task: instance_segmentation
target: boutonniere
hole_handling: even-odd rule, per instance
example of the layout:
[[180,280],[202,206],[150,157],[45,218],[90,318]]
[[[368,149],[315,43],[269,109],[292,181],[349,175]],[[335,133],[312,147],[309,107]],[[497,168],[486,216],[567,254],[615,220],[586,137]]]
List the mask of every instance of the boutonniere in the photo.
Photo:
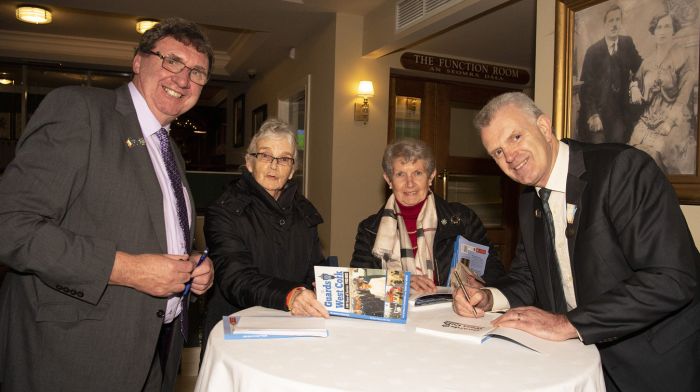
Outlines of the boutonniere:
[[137,138],[139,139],[133,138],[126,138],[125,143],[129,149],[139,146],[141,147],[145,146],[145,142],[144,138]]
[[567,224],[573,224],[575,216],[577,210],[577,206],[575,204],[571,204],[567,203],[566,206],[566,214]]

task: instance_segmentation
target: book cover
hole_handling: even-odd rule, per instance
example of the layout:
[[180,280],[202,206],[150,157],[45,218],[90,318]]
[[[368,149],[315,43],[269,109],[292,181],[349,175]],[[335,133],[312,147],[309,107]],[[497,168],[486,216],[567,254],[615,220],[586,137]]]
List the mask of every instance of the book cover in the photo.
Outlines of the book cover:
[[467,275],[471,275],[482,283],[486,283],[482,279],[489,254],[489,247],[468,240],[460,235],[455,241],[453,255],[451,262],[451,269],[447,284],[449,286],[453,286],[452,279],[452,273],[457,270],[463,278]]
[[328,331],[325,327],[325,322],[324,318],[304,317],[278,316],[237,316],[232,315],[223,317],[224,333],[225,340],[248,339],[265,339],[280,338],[303,337],[328,337]]
[[319,302],[324,305],[331,315],[398,323],[406,323],[408,303],[408,299],[410,292],[410,273],[397,270],[369,269],[360,268],[315,266],[315,274],[316,294]]
[[420,320],[416,324],[416,332],[428,334],[436,336],[461,340],[476,344],[480,344],[486,341],[490,338],[497,338],[507,340],[539,353],[547,353],[552,352],[557,342],[545,340],[518,329],[503,327],[494,327],[490,322],[502,314],[487,312],[483,318],[470,318],[453,315],[448,317],[444,317]]

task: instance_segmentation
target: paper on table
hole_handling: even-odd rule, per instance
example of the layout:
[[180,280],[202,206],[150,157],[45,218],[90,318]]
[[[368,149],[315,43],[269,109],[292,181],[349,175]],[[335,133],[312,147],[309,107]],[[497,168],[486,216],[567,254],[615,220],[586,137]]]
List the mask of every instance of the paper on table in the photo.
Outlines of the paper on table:
[[490,338],[501,338],[518,344],[539,353],[551,353],[555,348],[557,342],[545,340],[518,329],[503,327],[494,327],[490,322],[501,315],[497,313],[486,313],[484,317],[480,318],[469,318],[456,315],[447,317],[419,320],[416,324],[416,332],[438,336],[463,340],[472,343],[479,344],[484,342]]

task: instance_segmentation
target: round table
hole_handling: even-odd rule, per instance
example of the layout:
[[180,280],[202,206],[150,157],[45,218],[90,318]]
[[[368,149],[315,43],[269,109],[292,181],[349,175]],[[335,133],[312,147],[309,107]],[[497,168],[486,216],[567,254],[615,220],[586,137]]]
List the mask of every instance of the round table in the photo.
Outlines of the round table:
[[[210,335],[195,391],[305,391],[457,391],[464,390],[483,391],[605,391],[599,353],[594,345],[587,346],[576,340],[557,342],[553,351],[546,354],[537,353],[507,340],[489,339],[481,344],[417,333],[413,324],[425,318],[439,317],[452,312],[451,308],[411,311],[406,325],[337,317],[333,317],[325,322],[330,335],[326,338],[306,338],[243,340],[224,340],[222,323],[217,324]],[[236,313],[240,315],[259,315],[286,314],[277,310],[255,307]]]

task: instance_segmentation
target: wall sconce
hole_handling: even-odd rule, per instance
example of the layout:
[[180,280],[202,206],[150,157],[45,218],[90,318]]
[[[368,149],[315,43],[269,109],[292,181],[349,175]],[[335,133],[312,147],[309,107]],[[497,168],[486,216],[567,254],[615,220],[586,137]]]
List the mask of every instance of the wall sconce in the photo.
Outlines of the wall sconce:
[[16,9],[16,18],[21,21],[28,23],[37,24],[46,24],[51,23],[52,19],[52,15],[50,11],[44,8],[35,6],[18,6]]
[[151,19],[139,19],[136,24],[136,31],[140,34],[142,34],[153,27],[159,23],[159,21]]
[[360,81],[358,87],[357,92],[357,96],[363,99],[362,103],[355,102],[354,117],[355,121],[362,121],[367,124],[369,116],[369,111],[368,98],[373,97],[374,95],[374,90],[372,81]]

